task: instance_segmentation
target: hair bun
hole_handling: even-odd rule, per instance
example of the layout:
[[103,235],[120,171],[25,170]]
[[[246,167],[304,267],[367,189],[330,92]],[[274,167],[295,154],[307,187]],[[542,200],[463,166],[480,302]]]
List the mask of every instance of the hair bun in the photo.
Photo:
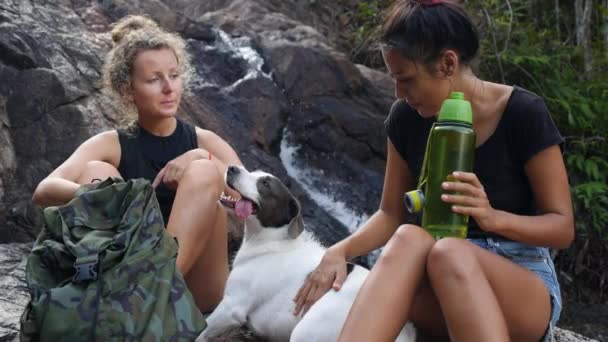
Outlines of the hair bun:
[[112,39],[115,45],[119,43],[123,38],[131,32],[142,29],[157,29],[160,27],[158,25],[154,20],[147,16],[139,15],[129,15],[119,20],[119,21],[114,24],[111,31]]

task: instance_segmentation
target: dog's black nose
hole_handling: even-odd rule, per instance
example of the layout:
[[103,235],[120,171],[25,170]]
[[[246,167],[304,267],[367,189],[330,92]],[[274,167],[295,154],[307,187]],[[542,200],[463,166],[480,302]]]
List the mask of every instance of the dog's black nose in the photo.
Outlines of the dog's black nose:
[[240,172],[239,168],[235,166],[229,166],[227,170],[227,175],[230,176],[234,176]]

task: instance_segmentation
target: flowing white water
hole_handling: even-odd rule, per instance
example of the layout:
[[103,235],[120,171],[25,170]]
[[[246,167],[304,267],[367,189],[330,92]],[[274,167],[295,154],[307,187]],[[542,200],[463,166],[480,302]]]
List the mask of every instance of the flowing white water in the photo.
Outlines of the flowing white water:
[[264,59],[251,45],[251,38],[245,37],[231,38],[226,32],[219,30],[219,36],[224,44],[228,47],[229,50],[234,52],[236,56],[241,58],[246,61],[249,67],[245,76],[230,86],[232,88],[236,87],[237,85],[245,80],[260,76],[272,79],[270,74],[266,73],[262,70],[264,63]]
[[[245,75],[241,78],[237,80],[232,84],[226,87],[226,91],[231,91],[241,83],[247,80],[259,77],[267,78],[272,80],[271,74],[263,71],[263,67],[265,62],[263,57],[252,47],[252,40],[248,37],[240,37],[232,38],[229,34],[222,30],[216,30],[219,40],[212,45],[204,48],[207,49],[224,51],[233,56],[243,60],[247,63],[247,69]],[[200,89],[208,87],[215,87],[216,85],[201,77],[195,74],[191,82],[193,89]]]
[[290,177],[294,179],[318,205],[326,211],[330,215],[346,226],[352,232],[356,230],[360,224],[368,219],[367,215],[361,214],[350,208],[343,202],[336,199],[331,193],[331,188],[318,189],[315,183],[324,178],[323,171],[299,165],[302,163],[297,163],[295,157],[299,147],[293,144],[291,138],[291,133],[285,128],[280,146],[280,158]]

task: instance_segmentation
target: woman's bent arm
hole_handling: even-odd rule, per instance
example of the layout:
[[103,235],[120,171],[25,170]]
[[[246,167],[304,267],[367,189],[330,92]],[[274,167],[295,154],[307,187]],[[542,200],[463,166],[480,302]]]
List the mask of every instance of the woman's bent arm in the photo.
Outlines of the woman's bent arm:
[[380,208],[371,218],[352,235],[328,249],[320,263],[303,284],[294,299],[296,306],[293,314],[298,315],[302,312],[306,312],[314,303],[332,287],[336,290],[340,289],[347,276],[346,269],[346,260],[368,253],[384,245],[389,240],[396,230],[405,220],[405,207],[403,201],[403,193],[412,188],[411,181],[412,177],[406,162],[400,156],[390,140],[388,140],[388,151],[384,185]]
[[104,132],[92,137],[81,144],[71,156],[43,180],[39,184],[33,194],[32,201],[41,206],[61,205],[66,203],[74,197],[76,190],[81,186],[76,182],[90,161],[100,161],[105,162],[117,167],[120,159],[120,146],[118,140],[118,135],[116,131]]
[[387,160],[383,190],[380,206],[379,210],[363,225],[354,233],[348,238],[333,246],[337,249],[342,249],[347,260],[370,252],[386,244],[397,228],[406,221],[406,212],[403,197],[405,192],[414,188],[411,173],[405,160],[401,157],[391,141],[387,138]]
[[503,212],[498,215],[496,231],[502,235],[512,239],[533,245],[557,248],[567,248],[574,237],[574,222],[572,204],[566,171],[559,147],[555,145],[540,152],[529,160],[525,165],[525,170],[529,180],[539,212],[538,216],[521,216]]

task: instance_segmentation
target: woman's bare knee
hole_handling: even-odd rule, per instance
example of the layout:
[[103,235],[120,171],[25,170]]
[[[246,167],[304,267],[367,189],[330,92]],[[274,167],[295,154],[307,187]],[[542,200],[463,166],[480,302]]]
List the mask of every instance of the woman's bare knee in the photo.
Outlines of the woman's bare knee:
[[185,185],[185,187],[193,191],[210,191],[218,196],[221,192],[223,188],[223,178],[215,164],[207,159],[193,161],[186,169],[179,183],[178,187]]
[[86,164],[85,168],[79,177],[77,181],[80,184],[87,184],[91,183],[95,181],[102,181],[110,177],[117,177],[121,178],[119,171],[112,165],[106,162],[98,161],[90,161]]
[[413,244],[417,245],[421,242],[425,244],[426,247],[429,247],[435,243],[434,238],[424,229],[418,226],[409,224],[404,224],[399,227],[393,235],[387,245],[387,248],[394,248],[406,247]]
[[462,279],[468,278],[481,272],[480,266],[475,257],[474,253],[471,249],[470,243],[465,240],[456,238],[443,238],[435,243],[428,254],[427,261],[427,272],[432,283],[447,277],[456,277]]
[[407,255],[418,250],[427,253],[433,245],[435,241],[429,233],[419,226],[406,224],[399,227],[388,242],[380,258],[379,262],[387,262],[395,259],[399,260]]

